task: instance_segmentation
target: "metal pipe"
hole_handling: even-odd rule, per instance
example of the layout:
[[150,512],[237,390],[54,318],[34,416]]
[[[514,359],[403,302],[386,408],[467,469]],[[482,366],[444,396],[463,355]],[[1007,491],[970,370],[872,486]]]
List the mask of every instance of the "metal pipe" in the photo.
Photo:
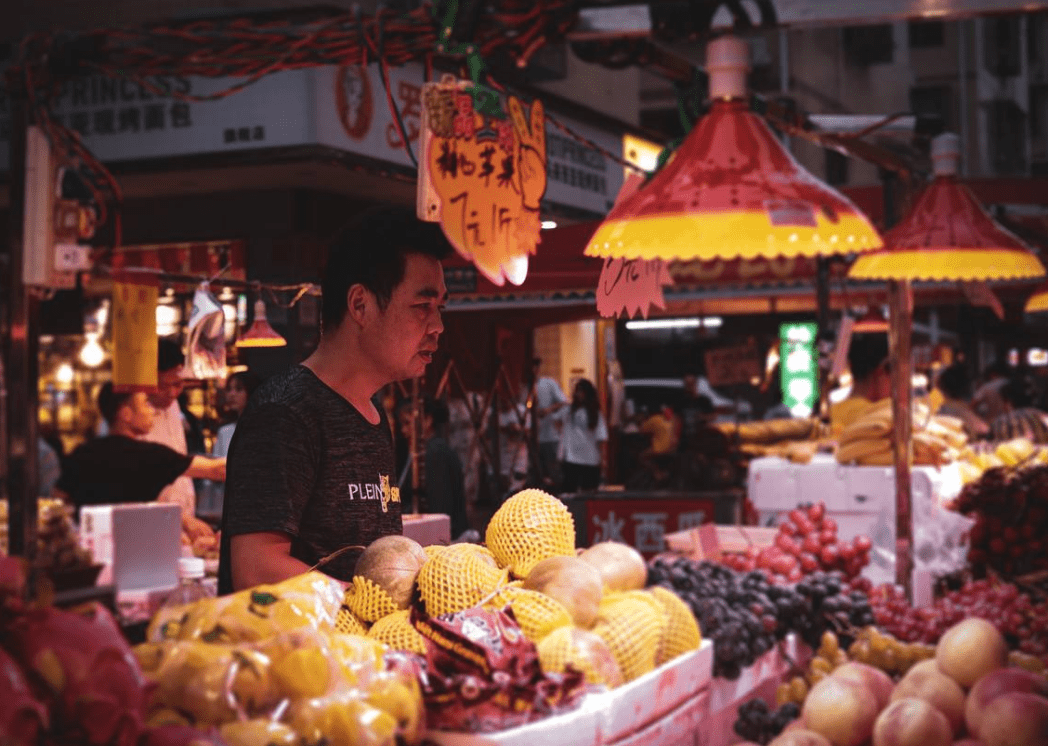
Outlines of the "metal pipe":
[[958,132],[960,143],[958,165],[958,176],[962,177],[966,175],[969,124],[968,119],[968,63],[967,36],[970,25],[966,20],[960,20],[956,23],[958,38],[958,97],[959,113]]

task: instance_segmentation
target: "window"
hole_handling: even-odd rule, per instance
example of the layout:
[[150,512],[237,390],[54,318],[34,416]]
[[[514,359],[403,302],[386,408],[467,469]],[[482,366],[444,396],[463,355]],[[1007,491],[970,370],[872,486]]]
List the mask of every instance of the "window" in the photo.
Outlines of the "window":
[[825,168],[826,180],[830,185],[837,186],[847,184],[849,172],[849,167],[848,157],[836,151],[827,149],[825,152]]
[[985,66],[988,72],[998,77],[1014,77],[1021,73],[1021,16],[1005,16],[1003,17],[992,17],[983,19]]
[[889,23],[879,25],[844,27],[843,32],[843,42],[846,59],[853,65],[862,66],[891,63],[893,59],[894,46],[893,29]]
[[910,90],[910,109],[926,129],[937,133],[949,130],[953,128],[952,92],[950,87],[945,85],[917,86]]
[[1024,175],[1026,171],[1026,159],[1025,146],[1027,125],[1025,114],[1015,101],[1007,100],[999,100],[990,103],[988,110],[988,135],[993,170],[999,175]]
[[914,48],[936,48],[944,45],[944,24],[940,22],[933,22],[915,21],[908,24],[909,47]]

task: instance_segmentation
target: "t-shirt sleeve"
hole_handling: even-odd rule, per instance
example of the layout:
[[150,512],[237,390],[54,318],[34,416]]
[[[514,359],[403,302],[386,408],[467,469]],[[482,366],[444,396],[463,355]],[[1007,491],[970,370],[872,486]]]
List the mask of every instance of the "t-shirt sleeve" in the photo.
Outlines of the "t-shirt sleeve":
[[173,482],[191,467],[193,456],[182,454],[164,445],[145,441],[131,441],[141,447],[142,457],[141,464],[147,472],[155,476],[156,481],[159,485],[158,491]]
[[227,457],[223,525],[224,533],[229,536],[261,532],[283,532],[293,537],[297,536],[316,472],[316,453],[309,429],[299,416],[281,404],[268,403],[246,411],[239,420],[232,439]]

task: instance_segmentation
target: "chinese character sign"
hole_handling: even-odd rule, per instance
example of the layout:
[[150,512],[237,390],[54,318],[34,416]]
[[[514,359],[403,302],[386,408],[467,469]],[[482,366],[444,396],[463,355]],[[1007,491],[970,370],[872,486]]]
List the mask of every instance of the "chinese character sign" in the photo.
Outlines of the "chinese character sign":
[[673,284],[673,280],[666,266],[661,259],[647,260],[637,259],[605,258],[596,294],[597,309],[601,316],[606,318],[622,315],[629,317],[639,313],[646,319],[652,305],[664,310],[663,286]]
[[421,219],[440,223],[451,244],[495,284],[502,285],[506,279],[519,285],[526,275],[528,255],[533,254],[540,239],[539,205],[546,188],[546,156],[544,111],[540,101],[534,101],[527,116],[521,101],[511,96],[508,100],[509,118],[501,120],[478,113],[468,89],[462,84],[446,80],[424,85],[422,96],[423,119],[417,213]]
[[113,361],[112,382],[117,391],[139,390],[154,391],[157,384],[157,367],[158,341],[156,329],[156,314],[158,287],[155,279],[148,277],[135,277],[123,272],[113,282]]
[[649,557],[666,550],[665,534],[688,530],[713,521],[716,505],[710,499],[689,497],[680,499],[659,499],[631,501],[619,499],[586,499],[587,540],[590,545],[605,541],[618,541],[634,547],[642,554]]

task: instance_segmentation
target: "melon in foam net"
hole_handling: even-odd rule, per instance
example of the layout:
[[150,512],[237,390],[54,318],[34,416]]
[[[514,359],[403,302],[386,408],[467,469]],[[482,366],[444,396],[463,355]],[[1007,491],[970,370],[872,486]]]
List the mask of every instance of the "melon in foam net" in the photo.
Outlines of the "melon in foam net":
[[590,629],[597,620],[598,610],[603,594],[602,578],[598,570],[592,565],[576,557],[555,556],[545,559],[537,563],[524,581],[523,588],[540,592],[558,601],[567,609],[575,625],[584,629]]

